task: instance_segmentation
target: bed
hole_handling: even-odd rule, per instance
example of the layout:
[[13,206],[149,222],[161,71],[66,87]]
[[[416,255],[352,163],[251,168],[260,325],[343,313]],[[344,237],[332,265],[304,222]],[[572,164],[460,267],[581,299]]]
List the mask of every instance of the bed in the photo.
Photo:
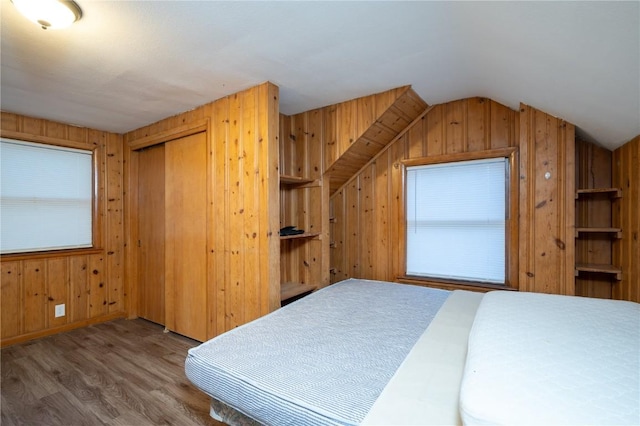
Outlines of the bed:
[[551,295],[497,291],[484,294],[465,291],[450,291],[370,280],[350,279],[323,289],[254,321],[190,349],[184,365],[188,379],[212,398],[211,416],[229,424],[303,425],[475,424],[562,423],[640,424],[640,306],[636,303]]

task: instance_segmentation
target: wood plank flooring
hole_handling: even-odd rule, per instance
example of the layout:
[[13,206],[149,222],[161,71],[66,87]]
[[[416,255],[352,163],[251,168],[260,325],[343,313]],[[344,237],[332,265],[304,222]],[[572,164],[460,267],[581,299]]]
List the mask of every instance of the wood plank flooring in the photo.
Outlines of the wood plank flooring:
[[221,425],[209,416],[209,398],[192,385],[184,374],[184,362],[188,348],[196,346],[198,342],[173,333],[164,333],[164,327],[141,319],[131,320],[124,319],[96,325],[7,347],[1,350],[1,422],[2,426],[19,425],[140,425]]

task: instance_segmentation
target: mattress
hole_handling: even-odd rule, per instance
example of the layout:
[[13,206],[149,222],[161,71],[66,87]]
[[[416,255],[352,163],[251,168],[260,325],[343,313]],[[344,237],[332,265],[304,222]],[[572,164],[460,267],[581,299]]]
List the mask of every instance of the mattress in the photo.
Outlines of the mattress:
[[359,424],[449,295],[448,291],[408,285],[366,280],[350,279],[323,289],[255,321],[235,329],[189,350],[185,365],[186,376],[209,396],[264,424],[273,425],[350,425]]
[[396,426],[403,425],[457,425],[462,423],[459,414],[459,391],[465,365],[469,333],[478,307],[484,294],[467,291],[455,290],[447,299],[430,324],[382,392],[363,421],[362,425]]
[[629,302],[543,294],[506,292],[493,292],[486,295],[480,304],[469,338],[468,354],[460,394],[461,417],[465,424],[582,424],[640,424],[640,304]]

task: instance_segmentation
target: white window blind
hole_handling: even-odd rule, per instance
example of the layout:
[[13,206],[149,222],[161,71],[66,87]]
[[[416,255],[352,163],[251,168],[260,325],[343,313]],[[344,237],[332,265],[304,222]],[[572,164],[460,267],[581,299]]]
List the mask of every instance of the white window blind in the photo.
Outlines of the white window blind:
[[406,189],[407,275],[502,284],[505,284],[505,226],[508,159],[503,158],[408,167]]
[[0,140],[0,254],[92,247],[92,151],[87,151],[4,139]]

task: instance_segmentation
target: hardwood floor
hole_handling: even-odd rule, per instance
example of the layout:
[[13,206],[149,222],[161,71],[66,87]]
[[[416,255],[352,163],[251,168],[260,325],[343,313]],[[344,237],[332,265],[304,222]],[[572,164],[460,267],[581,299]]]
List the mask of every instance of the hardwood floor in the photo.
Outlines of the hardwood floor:
[[16,425],[181,425],[221,425],[209,416],[209,398],[193,386],[184,374],[184,363],[187,350],[199,343],[174,333],[164,333],[162,326],[141,319],[112,321],[8,347],[1,350],[1,424],[5,426]]

